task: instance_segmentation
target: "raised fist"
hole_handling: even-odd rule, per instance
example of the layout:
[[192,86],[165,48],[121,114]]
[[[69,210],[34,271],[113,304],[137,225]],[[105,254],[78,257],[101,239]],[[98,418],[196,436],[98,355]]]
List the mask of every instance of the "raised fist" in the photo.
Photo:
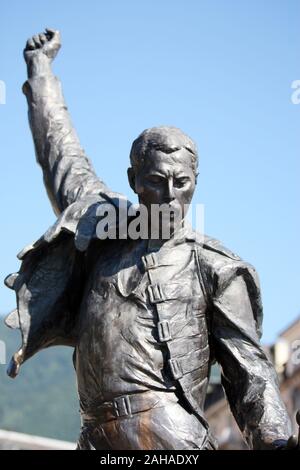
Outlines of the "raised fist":
[[24,50],[24,57],[27,64],[32,61],[35,57],[39,57],[42,55],[46,56],[51,62],[57,54],[61,46],[61,41],[60,36],[60,32],[52,29],[46,28],[44,33],[42,33],[35,35],[27,40],[26,46]]

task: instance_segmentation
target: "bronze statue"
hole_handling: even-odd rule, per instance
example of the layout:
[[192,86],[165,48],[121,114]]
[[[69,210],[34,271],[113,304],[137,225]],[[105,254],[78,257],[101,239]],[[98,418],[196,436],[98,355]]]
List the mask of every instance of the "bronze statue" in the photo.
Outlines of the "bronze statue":
[[[130,239],[119,235],[114,239],[101,240],[97,235],[100,208],[108,205],[118,212],[124,200],[122,196],[109,190],[96,175],[80,144],[72,125],[62,94],[59,80],[51,72],[51,63],[61,46],[59,32],[48,29],[28,40],[24,53],[28,69],[28,79],[23,89],[28,101],[30,123],[38,162],[42,167],[45,185],[52,205],[58,217],[57,221],[37,242],[23,250],[18,256],[22,261],[20,272],[6,278],[6,285],[16,291],[17,309],[6,318],[7,325],[22,330],[22,347],[12,358],[8,371],[10,377],[16,377],[21,364],[41,349],[58,344],[74,347],[74,365],[77,375],[82,421],[78,449],[215,449],[216,445],[203,412],[203,407],[211,366],[216,361],[222,366],[222,381],[231,409],[249,447],[254,449],[285,448],[291,432],[290,421],[280,395],[275,371],[260,345],[262,310],[257,274],[253,268],[212,238],[198,239],[197,235],[185,222],[184,217],[169,220],[170,237]],[[197,180],[197,152],[193,141],[180,130],[170,127],[159,127],[146,130],[134,141],[130,155],[131,165],[128,171],[129,184],[143,205],[150,211],[152,206],[165,204],[178,213],[191,202]]]

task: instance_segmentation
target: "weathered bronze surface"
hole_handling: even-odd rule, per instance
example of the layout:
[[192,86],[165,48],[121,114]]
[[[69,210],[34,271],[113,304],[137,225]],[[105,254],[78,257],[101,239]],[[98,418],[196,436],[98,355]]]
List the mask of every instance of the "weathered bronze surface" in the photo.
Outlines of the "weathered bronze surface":
[[[216,361],[222,366],[222,382],[234,416],[250,448],[258,449],[284,447],[291,433],[289,418],[279,393],[276,374],[260,344],[262,310],[258,279],[255,269],[209,236],[201,240],[182,218],[179,223],[169,220],[171,238],[126,239],[119,236],[115,239],[100,240],[96,231],[99,207],[106,203],[118,211],[121,203],[130,204],[124,197],[111,191],[96,175],[80,144],[71,123],[58,80],[52,73],[51,64],[60,47],[60,37],[58,31],[48,30],[28,40],[24,53],[28,69],[28,79],[23,89],[28,101],[30,123],[38,162],[42,167],[45,185],[58,220],[36,243],[24,249],[18,256],[22,261],[20,272],[6,278],[6,284],[17,293],[17,309],[6,318],[7,325],[22,330],[22,345],[11,361],[8,372],[11,377],[16,376],[22,363],[43,348],[55,345],[73,346],[82,418],[82,426],[78,449],[212,449],[217,447],[202,410],[211,366]],[[197,152],[193,141],[178,129],[165,126],[144,131],[132,145],[131,167],[128,171],[129,182],[141,202],[149,210],[153,204],[168,204],[177,212],[191,202],[197,180]]]

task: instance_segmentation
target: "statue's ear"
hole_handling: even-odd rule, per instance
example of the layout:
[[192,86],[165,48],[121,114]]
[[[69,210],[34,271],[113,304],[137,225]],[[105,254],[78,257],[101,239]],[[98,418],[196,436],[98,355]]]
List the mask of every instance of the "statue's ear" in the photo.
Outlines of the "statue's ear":
[[135,183],[136,181],[136,177],[134,169],[131,166],[127,171],[128,179],[130,186],[134,192],[135,194],[136,192],[136,187]]

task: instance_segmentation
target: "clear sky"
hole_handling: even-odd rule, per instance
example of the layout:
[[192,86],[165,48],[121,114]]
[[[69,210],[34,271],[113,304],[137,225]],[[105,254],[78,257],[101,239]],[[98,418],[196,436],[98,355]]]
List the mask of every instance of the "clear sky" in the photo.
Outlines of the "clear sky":
[[[44,189],[40,170],[36,164],[31,136],[29,131],[25,98],[21,92],[21,86],[26,77],[22,51],[28,37],[43,30],[47,26],[61,30],[63,46],[53,68],[61,79],[68,105],[83,146],[92,160],[98,174],[115,190],[133,197],[125,178],[131,141],[145,128],[162,124],[179,126],[197,141],[200,157],[200,175],[194,202],[205,204],[205,230],[256,267],[260,275],[265,313],[263,341],[269,342],[300,313],[299,191],[299,143],[300,105],[291,104],[292,82],[300,79],[299,0],[115,0],[66,0],[20,1],[2,1],[0,12],[0,79],[6,83],[6,105],[0,105],[1,211],[0,278],[18,269],[16,254],[22,247],[39,237],[55,219]],[[0,312],[7,313],[15,306],[14,293],[0,285]]]

